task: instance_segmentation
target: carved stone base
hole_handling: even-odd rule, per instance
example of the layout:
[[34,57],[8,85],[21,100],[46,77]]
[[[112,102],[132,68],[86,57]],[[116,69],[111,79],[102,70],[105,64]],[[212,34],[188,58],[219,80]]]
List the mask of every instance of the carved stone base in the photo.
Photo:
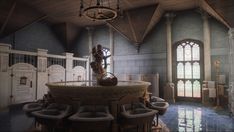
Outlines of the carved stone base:
[[174,90],[174,83],[169,82],[167,83],[166,84],[164,88],[164,99],[169,102],[171,103],[175,103]]

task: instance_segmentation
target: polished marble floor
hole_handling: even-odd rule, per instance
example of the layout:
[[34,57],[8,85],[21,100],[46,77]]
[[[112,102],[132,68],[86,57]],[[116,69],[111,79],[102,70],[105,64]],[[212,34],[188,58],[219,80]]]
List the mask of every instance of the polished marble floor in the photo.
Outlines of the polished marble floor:
[[[234,118],[229,116],[229,112],[225,110],[217,111],[211,107],[206,107],[200,104],[194,103],[178,102],[180,103],[171,104],[164,116],[160,116],[160,118],[167,126],[170,130],[171,131],[197,131],[212,131],[217,131],[221,132],[225,131],[227,132],[232,131],[234,132]],[[33,125],[33,119],[26,116],[22,110],[22,105],[15,105],[17,106],[12,106],[8,109],[0,110],[0,132],[24,132],[29,130]]]
[[215,131],[221,132],[225,132],[223,131],[230,132],[234,132],[234,118],[230,116],[229,111],[222,109],[221,110],[213,109],[216,107],[206,107],[201,104],[197,103],[179,102],[174,104],[170,104],[170,106],[165,114],[166,115],[161,116],[160,118],[167,126],[170,130],[171,131],[180,131],[178,132],[189,131],[187,132],[193,131],[197,132],[198,131],[202,131],[217,132]]

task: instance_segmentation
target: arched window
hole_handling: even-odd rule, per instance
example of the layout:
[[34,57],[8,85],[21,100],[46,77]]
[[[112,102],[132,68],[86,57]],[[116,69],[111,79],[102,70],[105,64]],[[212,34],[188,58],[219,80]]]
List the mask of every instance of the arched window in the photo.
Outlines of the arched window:
[[109,49],[105,47],[103,47],[102,52],[103,50],[103,55],[104,55],[102,64],[103,66],[106,70],[106,72],[110,72],[110,60],[111,54]]
[[173,52],[174,58],[173,63],[173,67],[174,74],[173,78],[175,85],[175,92],[177,99],[186,98],[201,99],[201,85],[203,77],[203,54],[202,50],[203,50],[202,46],[203,46],[201,42],[196,40],[186,39],[187,40],[180,41],[173,45]]

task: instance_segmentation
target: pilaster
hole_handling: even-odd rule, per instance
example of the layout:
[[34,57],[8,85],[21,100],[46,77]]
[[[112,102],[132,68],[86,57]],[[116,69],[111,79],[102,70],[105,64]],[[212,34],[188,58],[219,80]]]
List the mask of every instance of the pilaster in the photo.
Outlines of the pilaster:
[[172,32],[171,27],[174,15],[172,13],[168,13],[165,15],[167,20],[166,23],[166,27],[167,43],[167,81],[171,83],[172,81]]
[[204,66],[204,79],[208,81],[211,80],[211,62],[210,47],[210,41],[211,43],[210,36],[210,27],[209,23],[208,18],[209,17],[207,13],[203,12],[202,14],[203,22],[203,31],[204,47],[204,63],[205,61]]
[[175,14],[171,13],[166,13],[166,15],[165,16],[167,21],[166,22],[166,27],[167,43],[167,84],[165,85],[164,96],[165,99],[170,102],[175,102],[174,93],[174,85],[172,81],[172,27],[171,27],[173,19],[175,16]]
[[37,84],[36,95],[36,99],[42,99],[45,93],[46,94],[48,91],[48,89],[46,85],[44,85],[48,82],[47,67],[47,54],[48,50],[42,49],[37,49],[37,56],[38,54],[37,61]]
[[232,113],[233,115],[234,113],[234,28],[230,28],[228,34],[229,32],[229,43],[230,47],[229,50],[230,48],[229,53],[229,65],[230,63],[229,67],[230,65],[229,78],[229,102],[230,110]]
[[[88,40],[89,54],[90,55],[88,63],[89,61],[90,63],[93,59],[92,54],[91,56],[93,45],[93,28],[91,27],[86,27],[86,28],[88,31]],[[93,76],[93,72],[90,66],[86,67],[89,68],[86,70],[91,71],[89,73],[88,80],[92,80],[93,78],[92,74]]]
[[73,71],[72,73],[73,65],[73,53],[66,53],[68,52],[64,53],[64,54],[66,57],[66,70],[65,77],[65,81],[72,81],[73,79]]
[[114,39],[113,30],[110,26],[109,28],[109,36],[110,40],[109,38],[110,42],[110,51],[111,55],[110,60],[110,72],[113,73],[114,73],[113,57],[114,55]]
[[10,73],[8,72],[9,58],[9,54],[11,49],[11,45],[7,44],[0,43],[0,81],[1,79],[0,86],[0,108],[3,108],[8,106],[9,104],[9,99],[10,99],[9,97],[10,93],[9,89],[10,79],[10,75],[9,77]]

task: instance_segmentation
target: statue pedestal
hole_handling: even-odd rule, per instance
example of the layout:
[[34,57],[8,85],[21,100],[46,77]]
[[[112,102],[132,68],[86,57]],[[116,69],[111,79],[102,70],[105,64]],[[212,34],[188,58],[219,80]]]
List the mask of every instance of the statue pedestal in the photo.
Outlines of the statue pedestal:
[[175,103],[174,90],[174,84],[169,82],[167,83],[166,84],[164,88],[164,99],[171,103]]

